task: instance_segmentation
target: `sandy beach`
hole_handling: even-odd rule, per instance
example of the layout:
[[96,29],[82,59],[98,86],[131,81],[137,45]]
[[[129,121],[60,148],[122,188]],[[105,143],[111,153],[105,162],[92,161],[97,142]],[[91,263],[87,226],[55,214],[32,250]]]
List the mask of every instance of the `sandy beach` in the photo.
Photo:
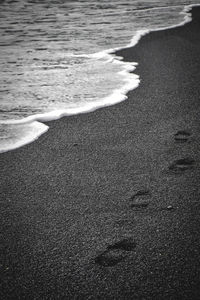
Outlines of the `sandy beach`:
[[140,75],[141,82],[138,88],[130,92],[127,100],[114,106],[101,109],[91,113],[68,117],[48,123],[49,131],[34,142],[19,149],[0,154],[1,174],[1,276],[1,299],[200,299],[200,187],[200,97],[199,79],[200,75],[200,7],[192,9],[193,21],[181,27],[149,33],[133,48],[125,49],[116,53],[128,61],[135,61],[139,63],[135,73]]

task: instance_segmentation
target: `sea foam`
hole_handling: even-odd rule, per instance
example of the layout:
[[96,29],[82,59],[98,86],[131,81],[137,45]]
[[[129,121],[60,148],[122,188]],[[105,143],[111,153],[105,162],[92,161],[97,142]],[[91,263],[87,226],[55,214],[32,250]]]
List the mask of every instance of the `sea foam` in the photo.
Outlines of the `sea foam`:
[[191,21],[191,16],[190,12],[191,8],[198,5],[186,5],[180,14],[183,15],[183,21],[178,24],[166,27],[162,27],[155,29],[151,30],[147,29],[143,30],[138,30],[129,43],[124,47],[114,48],[87,55],[88,54],[74,54],[74,56],[79,57],[84,57],[96,59],[98,60],[103,59],[105,62],[119,65],[122,69],[118,73],[121,77],[123,83],[122,87],[116,89],[108,96],[103,98],[98,101],[92,102],[87,102],[80,106],[67,109],[60,109],[45,113],[32,115],[19,120],[4,120],[0,122],[0,124],[10,126],[19,126],[20,131],[20,126],[24,126],[24,134],[22,134],[20,138],[14,139],[5,139],[3,143],[1,143],[0,152],[4,152],[15,149],[32,142],[48,130],[48,126],[42,123],[61,118],[67,116],[78,114],[91,112],[97,109],[104,107],[113,105],[123,101],[127,99],[127,93],[131,90],[137,88],[140,82],[140,76],[132,73],[136,68],[138,62],[124,62],[122,57],[116,56],[115,52],[119,50],[132,47],[136,45],[144,35],[148,34],[149,32],[162,30],[169,29],[181,26]]

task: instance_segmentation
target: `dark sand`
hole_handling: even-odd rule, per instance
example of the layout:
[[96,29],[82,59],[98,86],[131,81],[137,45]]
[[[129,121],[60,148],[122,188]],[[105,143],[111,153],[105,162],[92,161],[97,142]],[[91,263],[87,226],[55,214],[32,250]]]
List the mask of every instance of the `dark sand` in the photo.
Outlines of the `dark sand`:
[[139,66],[135,72],[141,76],[141,84],[137,89],[129,93],[127,101],[92,113],[75,116],[48,123],[50,130],[35,142],[17,150],[1,154],[1,248],[1,299],[200,299],[200,158],[200,89],[199,85],[200,71],[200,7],[193,10],[194,21],[180,28],[152,33],[144,37],[136,47],[118,52],[128,61],[139,61]]

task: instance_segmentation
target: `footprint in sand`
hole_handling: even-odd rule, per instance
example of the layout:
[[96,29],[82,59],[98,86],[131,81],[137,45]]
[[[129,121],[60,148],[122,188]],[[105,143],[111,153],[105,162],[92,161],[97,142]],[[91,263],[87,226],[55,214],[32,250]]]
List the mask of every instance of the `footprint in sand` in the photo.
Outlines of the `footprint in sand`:
[[95,258],[95,263],[105,267],[111,267],[115,265],[124,259],[128,255],[126,255],[128,251],[132,251],[134,250],[136,246],[136,242],[132,238],[128,238],[117,242],[114,244],[113,245],[109,245],[105,251]]
[[184,159],[180,159],[175,161],[169,166],[169,170],[175,172],[175,173],[179,173],[187,170],[192,168],[194,165],[195,161],[191,158],[182,158]]
[[132,201],[131,207],[136,208],[146,208],[150,203],[150,197],[151,195],[149,190],[141,190],[139,191],[131,197],[131,201]]
[[174,133],[174,137],[175,141],[181,143],[188,142],[188,139],[189,141],[191,135],[188,131],[182,130],[178,131],[175,135]]

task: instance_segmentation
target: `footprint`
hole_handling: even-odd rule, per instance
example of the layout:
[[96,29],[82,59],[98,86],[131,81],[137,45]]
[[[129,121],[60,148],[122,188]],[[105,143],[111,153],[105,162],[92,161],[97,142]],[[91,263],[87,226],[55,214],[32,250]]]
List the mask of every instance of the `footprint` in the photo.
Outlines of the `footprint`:
[[118,251],[109,251],[107,250],[95,258],[95,263],[102,266],[106,267],[110,267],[114,266],[120,262],[126,257]]
[[139,191],[131,197],[132,199],[138,197],[139,196],[150,195],[150,194],[149,190],[141,190]]
[[130,238],[128,239],[124,239],[120,241],[115,243],[116,244],[110,245],[106,248],[109,249],[118,249],[126,251],[133,251],[135,249],[136,245],[136,244],[135,240],[134,240]]
[[139,191],[131,197],[131,199],[133,202],[131,205],[131,207],[139,208],[143,208],[147,207],[150,203],[150,195],[151,195],[149,190],[141,190]]
[[177,132],[174,136],[175,141],[178,142],[182,142],[180,143],[186,142],[188,141],[191,135],[190,133],[184,130],[181,130]]
[[125,239],[115,243],[116,244],[110,245],[109,245],[105,251],[101,254],[95,258],[95,263],[105,267],[111,267],[117,264],[126,258],[127,254],[126,256],[127,251],[132,251],[134,250],[136,246],[136,242],[133,239],[129,238],[130,239]]
[[184,159],[180,159],[175,161],[169,166],[169,170],[176,172],[180,172],[190,169],[194,166],[195,161],[191,158],[182,158]]

